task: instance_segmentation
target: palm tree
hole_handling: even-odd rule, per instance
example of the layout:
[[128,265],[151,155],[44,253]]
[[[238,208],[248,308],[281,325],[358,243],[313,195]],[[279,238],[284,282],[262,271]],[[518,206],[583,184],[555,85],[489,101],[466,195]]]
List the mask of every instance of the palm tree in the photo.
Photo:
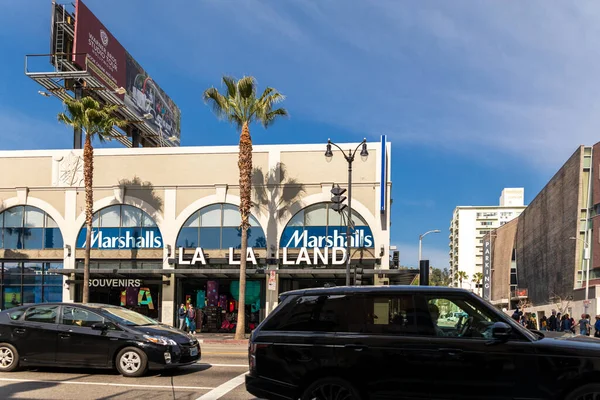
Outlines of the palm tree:
[[109,138],[112,130],[115,125],[122,128],[128,123],[115,117],[114,113],[118,108],[118,106],[104,106],[91,97],[87,96],[79,100],[65,100],[65,113],[58,113],[58,121],[75,128],[81,129],[85,134],[85,141],[83,155],[84,167],[83,165],[86,204],[85,208],[86,226],[86,239],[84,265],[84,278],[82,302],[85,303],[89,302],[89,265],[91,249],[91,241],[93,214],[93,148],[92,143],[93,139],[97,137],[101,143]]
[[204,101],[212,107],[213,111],[219,118],[224,119],[235,125],[240,132],[238,164],[239,170],[241,229],[241,251],[238,315],[235,338],[243,339],[245,335],[245,297],[246,275],[246,256],[248,240],[249,217],[251,208],[252,176],[252,143],[249,126],[253,122],[260,122],[266,129],[279,117],[288,115],[287,111],[283,108],[272,109],[275,105],[284,100],[284,96],[275,89],[267,87],[259,98],[257,95],[257,88],[255,79],[248,75],[238,80],[224,75],[222,80],[227,89],[223,95],[214,87],[207,89],[203,94]]
[[463,271],[457,271],[455,274],[455,279],[459,281],[461,289],[462,287],[463,280],[467,280],[468,279],[468,275]]
[[[472,282],[476,284],[476,288],[480,285],[483,280],[483,273],[481,272],[475,272],[472,278]],[[481,290],[480,293],[481,295]]]

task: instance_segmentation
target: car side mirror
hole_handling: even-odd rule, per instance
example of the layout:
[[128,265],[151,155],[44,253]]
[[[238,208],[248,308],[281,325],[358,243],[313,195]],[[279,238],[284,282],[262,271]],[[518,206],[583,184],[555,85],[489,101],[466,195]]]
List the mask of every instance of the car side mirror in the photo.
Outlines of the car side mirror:
[[493,324],[492,329],[492,337],[497,340],[505,341],[508,340],[511,335],[512,331],[512,329],[510,325],[504,322],[497,322]]
[[105,323],[95,323],[91,325],[92,330],[97,330],[104,331],[108,329],[108,325]]

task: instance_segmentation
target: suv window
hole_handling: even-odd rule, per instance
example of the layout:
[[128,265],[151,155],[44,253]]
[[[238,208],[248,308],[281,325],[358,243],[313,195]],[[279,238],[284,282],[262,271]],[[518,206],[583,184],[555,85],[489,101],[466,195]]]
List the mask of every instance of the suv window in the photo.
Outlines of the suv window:
[[28,309],[25,313],[24,320],[29,322],[52,323],[56,323],[56,319],[58,311],[58,306],[36,306]]
[[380,295],[355,295],[351,297],[347,307],[348,313],[348,331],[353,332],[377,334],[403,335],[410,335],[419,334],[419,325],[418,321],[428,317],[426,310],[419,310],[416,306],[412,295],[408,294],[382,294]]
[[267,331],[303,331],[326,332],[336,332],[343,328],[342,323],[345,313],[345,295],[322,295],[318,296],[302,296],[284,305],[274,317],[267,321],[263,329]]
[[479,306],[470,299],[451,296],[429,296],[426,298],[430,319],[424,329],[429,329],[429,333],[434,336],[453,337],[480,339],[492,339],[491,331],[492,325],[501,320],[488,310]]
[[104,322],[104,318],[90,311],[81,308],[68,306],[63,308],[61,324],[68,325],[84,327],[90,327],[94,324]]

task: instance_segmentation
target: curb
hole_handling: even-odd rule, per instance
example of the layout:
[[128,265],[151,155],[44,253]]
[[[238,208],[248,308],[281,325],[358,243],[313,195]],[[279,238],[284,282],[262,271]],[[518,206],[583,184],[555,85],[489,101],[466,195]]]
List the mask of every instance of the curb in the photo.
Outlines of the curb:
[[248,344],[248,340],[241,340],[227,339],[223,340],[213,339],[200,339],[198,340],[200,344],[215,344],[236,345],[246,345]]

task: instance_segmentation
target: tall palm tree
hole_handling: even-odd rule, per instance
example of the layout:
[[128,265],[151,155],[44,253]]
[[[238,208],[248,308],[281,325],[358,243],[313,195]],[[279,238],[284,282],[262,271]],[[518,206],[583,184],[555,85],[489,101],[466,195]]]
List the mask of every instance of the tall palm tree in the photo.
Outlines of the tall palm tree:
[[243,339],[245,335],[245,300],[246,278],[246,258],[250,210],[252,204],[251,200],[252,184],[251,180],[252,172],[252,143],[249,126],[253,122],[260,122],[266,129],[279,117],[289,115],[284,108],[274,108],[274,106],[284,100],[284,96],[275,89],[268,86],[258,98],[256,80],[250,76],[245,76],[238,80],[224,75],[222,80],[227,90],[222,94],[214,87],[207,89],[203,94],[203,99],[206,104],[210,105],[218,118],[225,119],[235,125],[240,132],[238,165],[239,169],[241,227],[241,252],[238,315],[235,338]]
[[457,271],[455,274],[455,279],[458,280],[459,280],[460,286],[462,289],[462,285],[464,280],[468,280],[468,274],[464,271]]
[[66,112],[58,114],[58,121],[65,124],[82,130],[85,134],[85,141],[83,155],[83,168],[84,178],[86,207],[85,205],[86,234],[84,266],[84,278],[82,302],[85,303],[89,302],[89,265],[91,250],[91,241],[93,214],[93,149],[92,142],[94,138],[98,138],[99,142],[103,142],[110,137],[110,133],[114,126],[123,127],[127,125],[127,122],[114,117],[114,113],[118,108],[118,106],[104,106],[91,97],[87,96],[79,100],[65,100],[64,104]]
[[[476,284],[476,288],[480,285],[483,280],[484,277],[482,272],[475,272],[472,278],[472,282]],[[481,290],[479,292],[481,295]]]

